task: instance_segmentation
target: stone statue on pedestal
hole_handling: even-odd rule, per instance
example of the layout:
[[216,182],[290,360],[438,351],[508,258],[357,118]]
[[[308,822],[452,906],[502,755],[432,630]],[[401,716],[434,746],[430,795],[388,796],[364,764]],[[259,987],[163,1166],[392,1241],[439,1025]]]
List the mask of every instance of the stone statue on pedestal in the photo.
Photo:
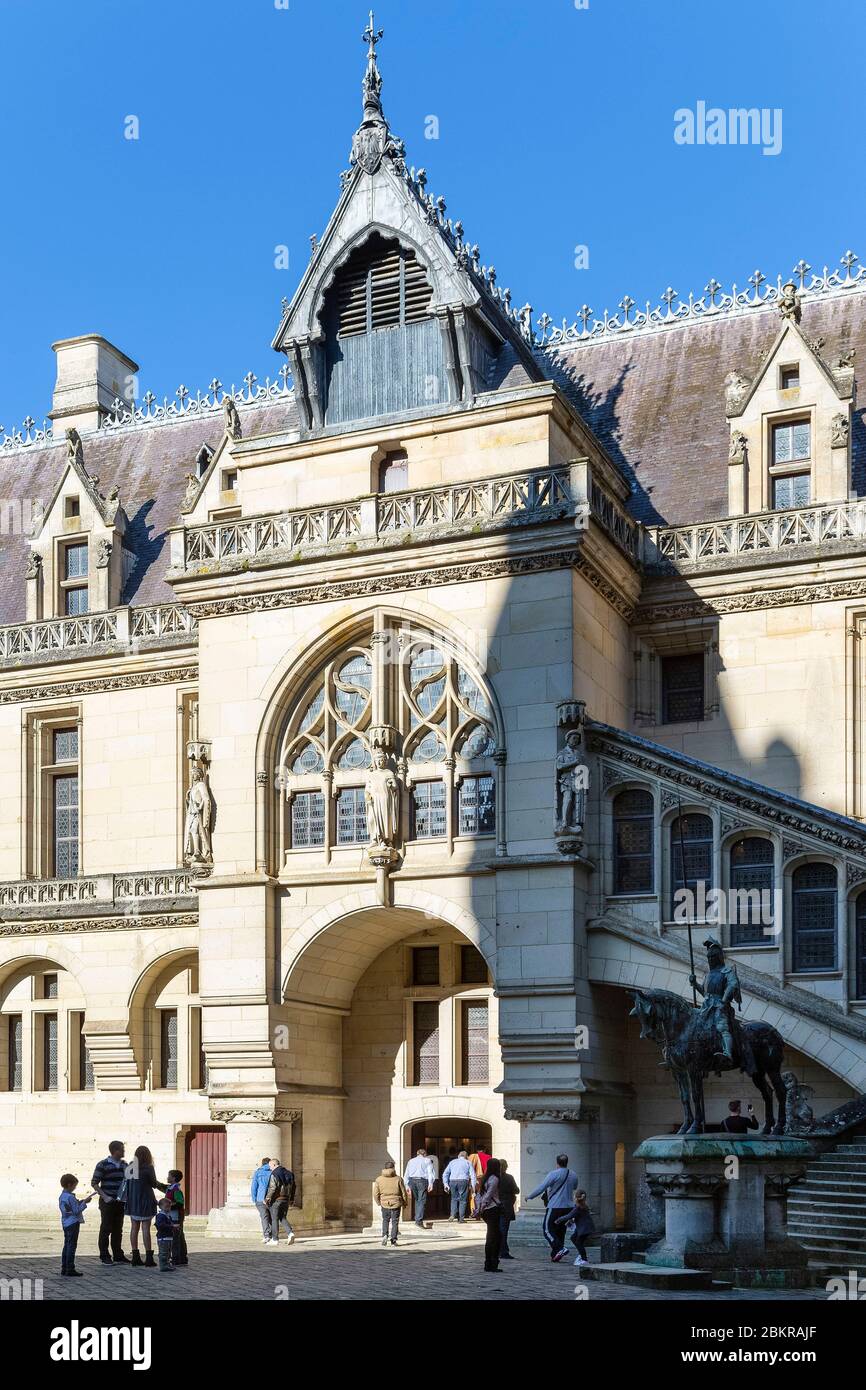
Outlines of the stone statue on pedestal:
[[193,865],[212,864],[211,834],[213,811],[213,805],[205,769],[200,766],[194,766],[191,772],[190,786],[186,796],[186,814],[184,830],[184,854],[187,861]]
[[385,752],[382,748],[375,748],[372,755],[372,765],[367,774],[364,793],[367,824],[370,844],[368,851],[372,859],[376,851],[395,850],[399,841],[400,825],[400,790],[396,774],[389,765]]

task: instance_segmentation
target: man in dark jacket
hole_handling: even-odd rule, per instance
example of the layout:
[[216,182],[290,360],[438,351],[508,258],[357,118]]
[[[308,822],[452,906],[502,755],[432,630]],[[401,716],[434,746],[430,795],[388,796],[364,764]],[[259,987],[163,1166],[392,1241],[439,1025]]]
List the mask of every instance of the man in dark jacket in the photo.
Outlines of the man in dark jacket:
[[294,1203],[296,1186],[294,1174],[276,1159],[270,1159],[269,1163],[271,1174],[265,1194],[264,1201],[269,1210],[271,1223],[271,1235],[268,1245],[277,1245],[280,1225],[284,1225],[287,1232],[287,1244],[294,1243],[295,1236],[287,1215],[289,1209]]
[[125,1208],[124,1203],[118,1196],[126,1168],[124,1157],[125,1148],[121,1141],[111,1141],[108,1156],[96,1165],[90,1185],[99,1198],[100,1226],[98,1236],[98,1246],[100,1259],[104,1264],[129,1262],[121,1249]]

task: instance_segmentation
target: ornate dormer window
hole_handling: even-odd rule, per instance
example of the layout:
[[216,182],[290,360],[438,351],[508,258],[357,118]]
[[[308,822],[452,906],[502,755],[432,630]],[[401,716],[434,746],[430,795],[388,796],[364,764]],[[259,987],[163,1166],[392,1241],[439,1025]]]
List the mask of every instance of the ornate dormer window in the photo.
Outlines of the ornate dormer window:
[[285,795],[285,811],[279,822],[280,864],[290,852],[320,850],[328,856],[344,848],[368,844],[369,836],[365,792],[368,776],[384,749],[398,785],[399,842],[442,841],[450,847],[461,836],[492,835],[496,829],[497,787],[502,758],[497,756],[499,727],[490,696],[481,679],[451,647],[434,634],[390,620],[337,652],[310,680],[294,702],[285,723],[280,752],[280,791]]
[[128,523],[115,485],[100,491],[99,480],[86,466],[82,439],[75,429],[67,430],[67,465],[31,545],[25,577],[27,618],[30,622],[50,618],[75,618],[118,606],[135,558],[125,544]]
[[824,357],[824,339],[808,340],[800,325],[800,296],[793,283],[783,285],[779,300],[781,323],[774,342],[759,356],[757,368],[750,377],[735,369],[728,373],[725,384],[725,406],[730,425],[728,506],[730,515],[801,507],[847,499],[851,489],[850,426],[855,396],[853,353],[849,350],[834,358]]

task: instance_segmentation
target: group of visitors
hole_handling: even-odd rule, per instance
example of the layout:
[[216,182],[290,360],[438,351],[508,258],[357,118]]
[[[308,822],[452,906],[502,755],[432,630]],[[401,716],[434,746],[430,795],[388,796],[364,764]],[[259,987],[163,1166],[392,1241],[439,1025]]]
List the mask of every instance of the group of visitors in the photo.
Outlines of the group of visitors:
[[[463,1223],[471,1200],[473,1218],[484,1220],[487,1229],[485,1245],[485,1272],[501,1272],[500,1259],[514,1259],[508,1247],[508,1227],[515,1217],[515,1206],[519,1188],[507,1170],[507,1164],[480,1148],[474,1153],[463,1150],[451,1157],[442,1175],[443,1190],[450,1196],[450,1221]],[[420,1147],[407,1164],[402,1178],[397,1174],[395,1164],[389,1160],[373,1183],[373,1200],[380,1209],[382,1220],[382,1247],[397,1246],[400,1218],[412,1195],[415,1225],[423,1226],[427,1199],[437,1181],[435,1156]]]
[[[178,1169],[169,1170],[166,1185],[158,1181],[151,1152],[146,1146],[138,1146],[130,1163],[125,1161],[125,1147],[122,1141],[112,1141],[108,1147],[108,1155],[96,1165],[91,1182],[92,1191],[84,1198],[74,1196],[80,1179],[70,1173],[62,1174],[59,1207],[64,1238],[60,1274],[73,1277],[83,1276],[75,1265],[80,1230],[88,1204],[97,1196],[100,1216],[98,1243],[100,1262],[107,1265],[125,1264],[155,1268],[151,1226],[155,1222],[159,1270],[169,1272],[189,1262],[184,1232],[185,1200],[181,1185],[183,1173]],[[124,1220],[130,1218],[131,1259],[122,1250]],[[165,1195],[158,1201],[155,1194],[156,1188]],[[139,1237],[144,1251],[143,1261],[139,1247]]]
[[288,1218],[288,1211],[294,1204],[296,1192],[296,1182],[293,1172],[281,1164],[280,1160],[264,1156],[251,1179],[251,1199],[258,1211],[262,1227],[263,1245],[278,1246],[280,1227],[285,1227],[287,1244],[291,1245],[295,1239],[293,1228]]

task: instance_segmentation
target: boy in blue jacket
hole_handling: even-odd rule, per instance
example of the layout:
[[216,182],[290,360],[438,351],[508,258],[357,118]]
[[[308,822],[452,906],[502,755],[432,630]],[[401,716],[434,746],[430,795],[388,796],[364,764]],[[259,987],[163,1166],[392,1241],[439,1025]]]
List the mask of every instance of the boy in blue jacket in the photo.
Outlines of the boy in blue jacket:
[[84,1219],[84,1212],[94,1193],[79,1201],[74,1195],[74,1190],[78,1184],[77,1176],[67,1173],[60,1178],[61,1192],[59,1199],[59,1206],[64,1237],[61,1266],[61,1276],[82,1277],[82,1272],[75,1269],[75,1257],[80,1227]]
[[264,1244],[268,1244],[271,1240],[272,1230],[271,1211],[265,1202],[265,1197],[270,1179],[271,1173],[269,1157],[264,1157],[259,1167],[253,1174],[251,1184],[251,1200],[256,1206],[261,1220]]

